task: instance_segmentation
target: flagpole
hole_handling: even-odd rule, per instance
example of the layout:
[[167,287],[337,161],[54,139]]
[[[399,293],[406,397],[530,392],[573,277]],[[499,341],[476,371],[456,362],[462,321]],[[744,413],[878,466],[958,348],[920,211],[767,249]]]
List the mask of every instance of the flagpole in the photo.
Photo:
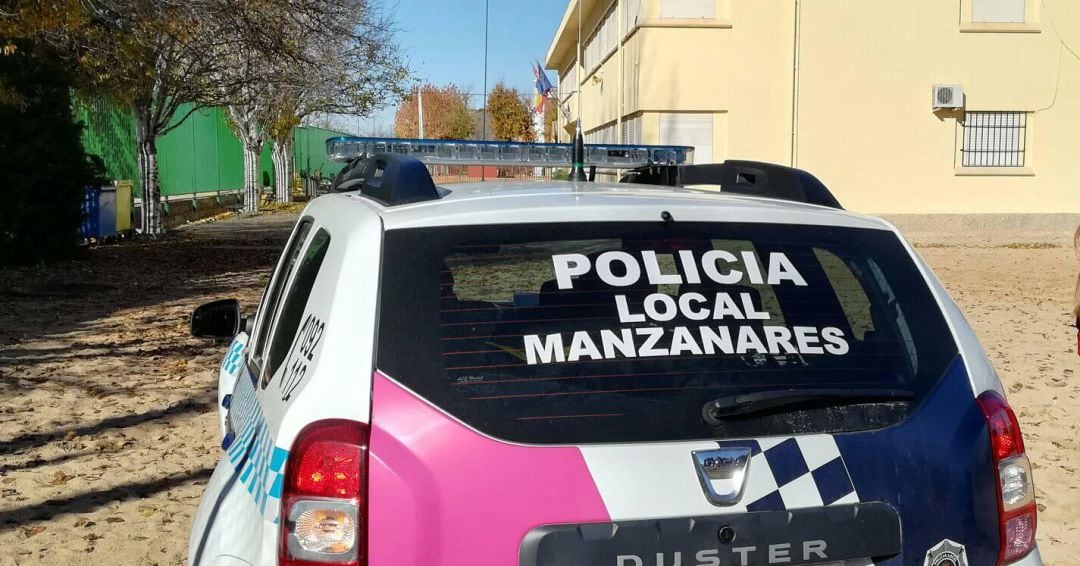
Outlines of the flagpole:
[[575,88],[577,92],[577,129],[579,133],[581,129],[582,107],[582,93],[581,86],[584,73],[582,71],[584,67],[582,59],[582,36],[583,0],[578,0],[578,29],[577,52],[577,57],[575,73],[576,83]]
[[424,119],[423,107],[422,98],[422,88],[418,87],[417,91],[418,109],[419,135],[420,140],[425,138]]
[[[484,82],[482,101],[483,106],[482,113],[482,130],[480,134],[482,141],[487,139],[486,123],[487,123],[487,90],[488,52],[489,5],[489,0],[485,0],[484,49],[484,61],[483,84]],[[481,165],[481,181],[486,181],[486,166]]]
[[482,97],[484,106],[484,117],[482,123],[480,135],[480,139],[487,139],[487,27],[488,5],[489,0],[484,0],[484,93]]

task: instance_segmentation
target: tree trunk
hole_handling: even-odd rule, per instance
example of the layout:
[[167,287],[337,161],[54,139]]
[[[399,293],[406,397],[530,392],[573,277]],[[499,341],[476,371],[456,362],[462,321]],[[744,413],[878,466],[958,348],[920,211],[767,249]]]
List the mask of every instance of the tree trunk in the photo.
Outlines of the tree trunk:
[[156,155],[156,137],[149,124],[149,113],[148,109],[133,107],[133,111],[136,121],[136,135],[137,157],[142,195],[142,201],[140,218],[141,222],[141,233],[155,237],[165,234],[165,230],[162,214],[162,203]]
[[260,181],[258,177],[258,171],[260,152],[261,147],[257,145],[244,144],[244,213],[248,215],[257,215],[259,211],[260,189]]
[[272,145],[271,156],[274,173],[274,193],[276,198],[280,203],[281,199],[282,171],[282,164],[277,150],[276,143]]
[[291,187],[293,176],[292,144],[290,139],[284,140],[275,140],[273,143],[272,152],[274,159],[277,194],[277,201],[284,203],[291,202]]

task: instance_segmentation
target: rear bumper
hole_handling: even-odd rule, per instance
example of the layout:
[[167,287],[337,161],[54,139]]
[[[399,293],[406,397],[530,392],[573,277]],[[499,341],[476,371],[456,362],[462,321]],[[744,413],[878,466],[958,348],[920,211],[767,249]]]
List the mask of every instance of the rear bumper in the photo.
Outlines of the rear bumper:
[[[892,507],[879,501],[838,506],[728,514],[679,519],[639,520],[602,523],[552,525],[532,529],[521,544],[519,566],[544,566],[574,564],[611,564],[642,566],[661,563],[668,564],[668,556],[677,564],[682,563],[680,557],[694,556],[697,564],[746,563],[749,557],[755,564],[784,563],[788,564],[859,563],[864,557],[898,555],[901,550],[900,518]],[[783,554],[780,560],[766,559],[766,550]]]

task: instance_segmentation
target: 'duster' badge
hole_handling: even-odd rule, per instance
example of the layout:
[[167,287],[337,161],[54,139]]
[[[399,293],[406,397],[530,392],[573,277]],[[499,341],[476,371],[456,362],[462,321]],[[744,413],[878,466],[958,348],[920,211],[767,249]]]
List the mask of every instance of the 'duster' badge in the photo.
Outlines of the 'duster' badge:
[[948,539],[945,539],[929,550],[924,561],[924,566],[968,566],[968,562],[964,546]]

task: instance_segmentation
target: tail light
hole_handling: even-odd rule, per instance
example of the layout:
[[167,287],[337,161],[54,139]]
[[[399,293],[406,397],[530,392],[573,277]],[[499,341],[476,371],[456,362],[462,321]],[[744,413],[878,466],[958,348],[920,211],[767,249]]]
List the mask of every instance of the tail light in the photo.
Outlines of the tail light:
[[1037,516],[1030,462],[1025,453],[1024,443],[1016,416],[1004,398],[996,392],[988,391],[979,396],[978,401],[986,419],[989,429],[992,455],[997,474],[1000,545],[998,564],[1002,565],[1011,563],[1027,555],[1034,548]]
[[343,420],[323,420],[309,425],[300,432],[290,453],[284,478],[280,519],[279,566],[310,566],[321,565],[360,566],[366,564],[366,480],[368,428],[360,423]]

